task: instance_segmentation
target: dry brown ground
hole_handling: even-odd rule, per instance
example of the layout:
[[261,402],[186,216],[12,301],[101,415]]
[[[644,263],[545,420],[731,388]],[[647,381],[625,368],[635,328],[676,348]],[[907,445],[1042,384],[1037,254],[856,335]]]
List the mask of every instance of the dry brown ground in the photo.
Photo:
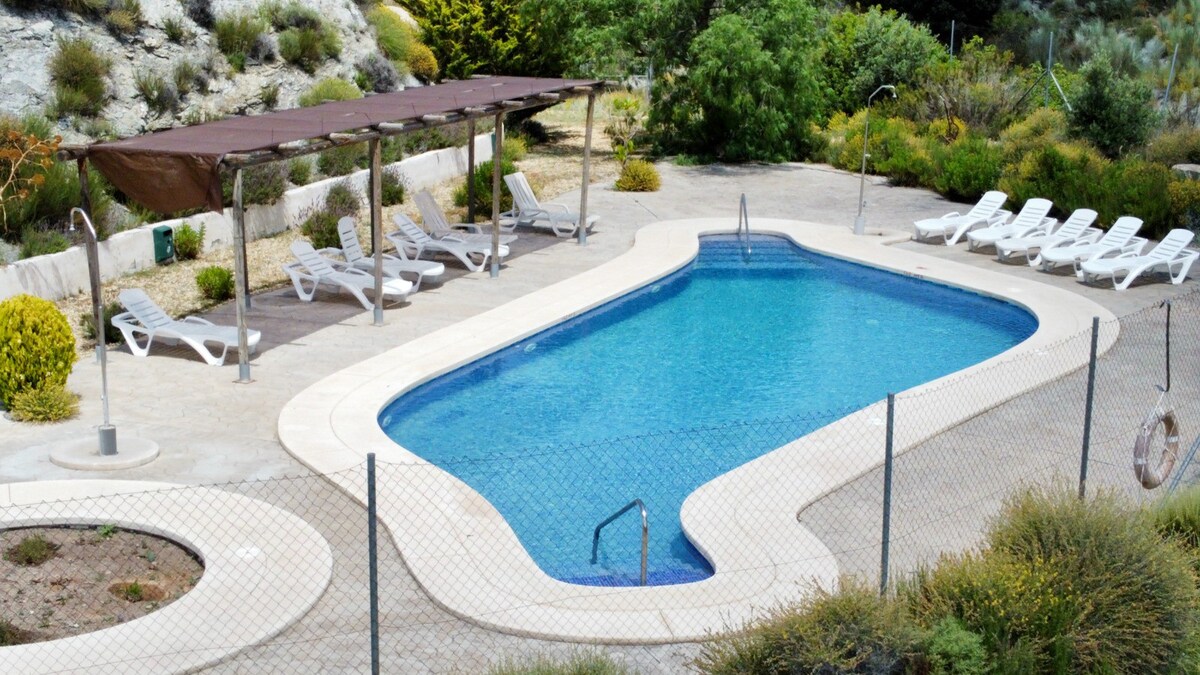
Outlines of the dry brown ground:
[[[203,567],[186,550],[167,540],[140,533],[119,531],[103,536],[98,529],[33,528],[0,531],[0,549],[7,551],[27,536],[38,535],[59,547],[54,557],[38,566],[24,567],[0,558],[0,621],[7,621],[23,632],[24,641],[37,642],[90,632],[138,618],[167,605],[193,588],[203,573]],[[141,586],[144,599],[133,603],[112,588],[134,581]]]
[[[578,188],[582,170],[586,106],[585,99],[574,99],[540,113],[535,119],[545,125],[551,136],[549,143],[530,146],[527,156],[517,163],[539,196],[547,198]],[[202,311],[214,304],[202,297],[194,281],[196,273],[203,267],[217,265],[233,268],[232,249],[223,249],[203,255],[200,259],[161,266],[106,282],[103,295],[106,303],[115,301],[122,288],[141,287],[170,315],[180,317]],[[292,242],[301,236],[297,230],[289,229],[275,236],[247,243],[247,253],[252,291],[274,288],[289,282],[280,267],[291,259],[289,248]],[[597,103],[592,149],[591,184],[611,182],[616,178],[619,168],[603,130],[605,121],[603,99]],[[91,349],[93,342],[84,339],[79,327],[79,317],[91,313],[91,294],[84,293],[57,301],[57,305],[66,315],[76,335],[80,351]],[[433,186],[430,190],[452,220],[465,219],[465,210],[453,207],[453,192],[463,179],[455,179]],[[388,223],[394,210],[402,211],[420,222],[416,208],[409,198],[404,204],[386,208],[384,222]],[[364,242],[370,242],[365,218],[360,218],[360,232]]]

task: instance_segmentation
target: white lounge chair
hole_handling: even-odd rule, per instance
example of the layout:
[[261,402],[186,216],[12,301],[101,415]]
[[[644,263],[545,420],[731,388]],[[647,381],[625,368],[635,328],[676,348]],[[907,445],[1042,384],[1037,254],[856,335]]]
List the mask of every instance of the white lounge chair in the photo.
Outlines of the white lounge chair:
[[965,214],[954,212],[948,213],[940,217],[916,221],[914,240],[923,241],[936,237],[941,239],[946,245],[955,245],[967,231],[1002,222],[1011,214],[1001,209],[1008,196],[1005,193],[998,191],[989,191]]
[[[228,349],[238,347],[238,332],[235,326],[219,326],[199,317],[189,316],[181,320],[172,320],[142,289],[134,288],[120,291],[119,301],[127,311],[112,317],[111,324],[120,330],[133,355],[141,357],[147,356],[151,345],[156,338],[162,341],[180,341],[195,349],[209,365],[218,366],[223,365]],[[248,346],[253,352],[262,337],[260,331],[247,329]],[[209,342],[221,345],[220,355],[215,354],[206,347]],[[138,344],[137,338],[141,334],[147,338],[144,346]]]
[[[373,274],[354,268],[336,269],[331,261],[316,252],[308,241],[299,240],[292,243],[291,250],[297,261],[282,265],[283,269],[289,276],[300,299],[306,302],[311,302],[321,284],[349,291],[362,305],[365,309],[372,309],[375,305],[365,296],[365,291],[373,291],[375,282]],[[382,288],[385,299],[390,297],[400,301],[407,297],[414,285],[407,280],[398,278],[385,279]],[[305,282],[311,283],[311,290],[304,287]]]
[[[484,233],[478,225],[461,223],[451,225],[446,216],[432,195],[427,190],[422,190],[415,195],[414,200],[431,237],[439,240],[449,236],[457,240],[472,243],[485,243],[490,246],[492,239],[492,233]],[[508,245],[519,238],[516,234],[501,234],[498,241],[502,245]]]
[[1024,253],[1028,264],[1035,267],[1040,263],[1040,250],[1060,244],[1091,243],[1100,238],[1102,231],[1091,226],[1099,215],[1093,209],[1076,209],[1061,227],[1049,233],[1036,233],[1028,236],[1003,239],[995,243],[998,260],[1004,261],[1017,253]]
[[1051,246],[1044,246],[1039,254],[1041,270],[1049,271],[1058,266],[1069,264],[1073,265],[1076,275],[1081,276],[1080,264],[1088,259],[1120,254],[1139,254],[1147,242],[1144,238],[1135,236],[1143,223],[1141,219],[1130,216],[1124,216],[1117,219],[1109,229],[1094,243],[1059,244]]
[[[331,259],[330,262],[337,268],[350,267],[373,273],[375,265],[375,257],[366,255],[361,246],[353,217],[346,216],[338,220],[338,231],[341,247],[321,249],[317,252],[324,256],[340,256],[344,262]],[[390,278],[408,278],[413,284],[412,292],[417,292],[423,280],[427,277],[435,279],[445,273],[445,266],[441,263],[433,261],[411,260],[383,254],[383,276]]]
[[968,251],[974,251],[996,243],[1004,239],[1026,237],[1034,234],[1050,232],[1058,220],[1046,217],[1053,205],[1048,199],[1033,198],[1027,201],[1020,211],[1011,222],[992,225],[988,227],[967,232]]
[[[513,197],[514,209],[506,215],[514,220],[516,225],[534,226],[538,223],[546,223],[558,237],[570,237],[576,233],[579,222],[579,213],[571,210],[564,205],[553,203],[540,204],[533,192],[526,178],[522,172],[504,175],[504,179]],[[591,231],[599,217],[591,214],[587,220],[587,231]]]
[[[1200,254],[1196,251],[1187,249],[1187,245],[1194,239],[1194,233],[1185,229],[1173,229],[1161,241],[1145,254],[1121,254],[1114,257],[1091,258],[1081,265],[1084,282],[1103,277],[1111,277],[1115,290],[1126,290],[1134,280],[1144,272],[1163,271],[1169,275],[1172,284],[1180,284],[1185,279],[1190,268]],[[1119,273],[1124,273],[1121,281],[1116,280]]]
[[[434,253],[439,252],[449,253],[461,261],[468,270],[478,272],[486,268],[491,255],[491,244],[465,242],[453,235],[440,239],[434,239],[404,214],[398,213],[392,217],[399,231],[384,234],[403,256],[417,259],[424,252]],[[508,257],[509,251],[507,246],[501,245],[498,250],[500,258]]]

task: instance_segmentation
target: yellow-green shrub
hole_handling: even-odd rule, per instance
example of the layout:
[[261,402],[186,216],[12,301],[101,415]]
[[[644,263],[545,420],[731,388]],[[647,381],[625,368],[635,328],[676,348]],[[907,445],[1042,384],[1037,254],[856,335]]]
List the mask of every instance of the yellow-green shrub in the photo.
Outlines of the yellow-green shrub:
[[[827,161],[839,169],[857,171],[861,169],[863,146],[863,135],[866,112],[865,108],[849,118],[841,114],[835,114],[827,126],[828,145],[826,152]],[[890,159],[893,148],[905,146],[911,138],[917,134],[916,124],[903,118],[881,118],[877,115],[871,122],[867,163],[866,168],[869,173],[876,173],[882,163]]]
[[993,190],[1001,174],[1002,160],[1000,149],[985,138],[967,135],[940,150],[939,170],[933,174],[933,185],[938,192],[954,200],[969,202],[977,201],[986,191]]
[[440,69],[437,59],[431,49],[425,44],[415,41],[409,48],[407,64],[410,73],[422,81],[428,83],[437,79]]
[[649,161],[634,159],[625,164],[615,184],[616,190],[631,192],[650,192],[659,190],[661,186],[661,179],[655,166]]
[[1027,117],[1012,124],[1000,133],[999,139],[1007,162],[1015,162],[1034,149],[1051,144],[1063,143],[1067,141],[1067,123],[1064,111],[1054,108],[1038,108]]
[[76,358],[74,337],[66,318],[52,302],[29,295],[17,295],[0,303],[0,404],[11,408],[14,397],[25,390],[53,386],[64,387]]
[[1114,216],[1106,213],[1100,202],[1105,198],[1103,187],[1110,162],[1089,144],[1075,142],[1049,144],[1029,150],[1018,161],[1005,165],[997,187],[1009,195],[1009,204],[1018,208],[1031,198],[1047,198],[1053,201],[1060,214],[1068,214],[1078,208],[1092,208],[1100,212],[1101,222],[1111,223]]
[[27,389],[16,394],[12,399],[11,412],[14,421],[41,423],[63,421],[75,417],[79,410],[79,396],[69,391],[63,386],[52,384],[45,386]]
[[1200,130],[1189,126],[1166,131],[1155,138],[1151,141],[1145,151],[1146,160],[1170,166],[1185,163],[1200,163]]
[[1200,181],[1189,179],[1177,179],[1171,181],[1168,185],[1168,192],[1175,226],[1195,230],[1200,230]]
[[207,299],[219,302],[229,299],[234,295],[235,283],[232,272],[227,268],[214,265],[201,269],[195,276],[197,285],[202,295]]

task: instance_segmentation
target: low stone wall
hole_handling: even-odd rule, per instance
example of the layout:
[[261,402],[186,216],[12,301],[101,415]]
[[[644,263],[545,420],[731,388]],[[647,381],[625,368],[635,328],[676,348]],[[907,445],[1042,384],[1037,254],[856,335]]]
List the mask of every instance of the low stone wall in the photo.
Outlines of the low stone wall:
[[[101,279],[108,280],[155,266],[152,229],[160,225],[177,226],[185,221],[197,228],[205,226],[205,252],[232,244],[232,213],[228,210],[224,213],[208,213],[146,225],[118,233],[99,244]],[[87,258],[83,247],[76,246],[59,253],[31,258],[0,267],[0,299],[24,293],[54,300],[84,292],[89,288]],[[301,214],[322,202],[331,185],[347,178],[361,191],[366,192],[369,172],[364,170],[345,177],[331,178],[289,190],[276,204],[249,206],[246,211],[246,233],[249,241],[275,234],[299,224]],[[432,151],[411,157],[389,166],[398,168],[407,187],[412,192],[467,173],[467,147]],[[490,160],[492,151],[491,134],[476,136],[476,162]]]

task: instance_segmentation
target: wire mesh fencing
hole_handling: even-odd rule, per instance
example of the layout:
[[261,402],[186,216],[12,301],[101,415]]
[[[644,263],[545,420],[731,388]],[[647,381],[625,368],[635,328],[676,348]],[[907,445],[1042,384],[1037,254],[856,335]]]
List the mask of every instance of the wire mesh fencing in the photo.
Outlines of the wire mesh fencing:
[[[1142,505],[1197,477],[1191,455],[1200,413],[1200,294],[1192,293],[1096,327],[1094,368],[1089,366],[1094,333],[1088,331],[897,396],[890,414],[885,403],[800,417],[778,417],[442,462],[374,462],[334,474],[194,487],[144,490],[54,502],[12,498],[0,511],[0,547],[9,550],[36,527],[53,527],[95,549],[107,537],[138,530],[177,541],[196,554],[199,576],[177,585],[164,578],[165,548],[135,549],[134,565],[91,571],[94,595],[52,559],[25,578],[53,592],[9,591],[6,620],[29,644],[0,648],[0,662],[8,672],[72,672],[84,658],[87,672],[372,672],[480,672],[534,655],[567,656],[590,644],[640,673],[675,673],[687,668],[712,633],[734,629],[849,573],[876,582],[901,577],[942,557],[978,545],[1006,499],[1026,486],[1115,491]],[[1138,434],[1148,438],[1148,464],[1162,484],[1149,490],[1132,462]],[[120,586],[132,582],[166,591],[156,599],[123,597]],[[1148,414],[1172,411],[1177,426],[1144,428]],[[71,645],[49,639],[78,633]]]

